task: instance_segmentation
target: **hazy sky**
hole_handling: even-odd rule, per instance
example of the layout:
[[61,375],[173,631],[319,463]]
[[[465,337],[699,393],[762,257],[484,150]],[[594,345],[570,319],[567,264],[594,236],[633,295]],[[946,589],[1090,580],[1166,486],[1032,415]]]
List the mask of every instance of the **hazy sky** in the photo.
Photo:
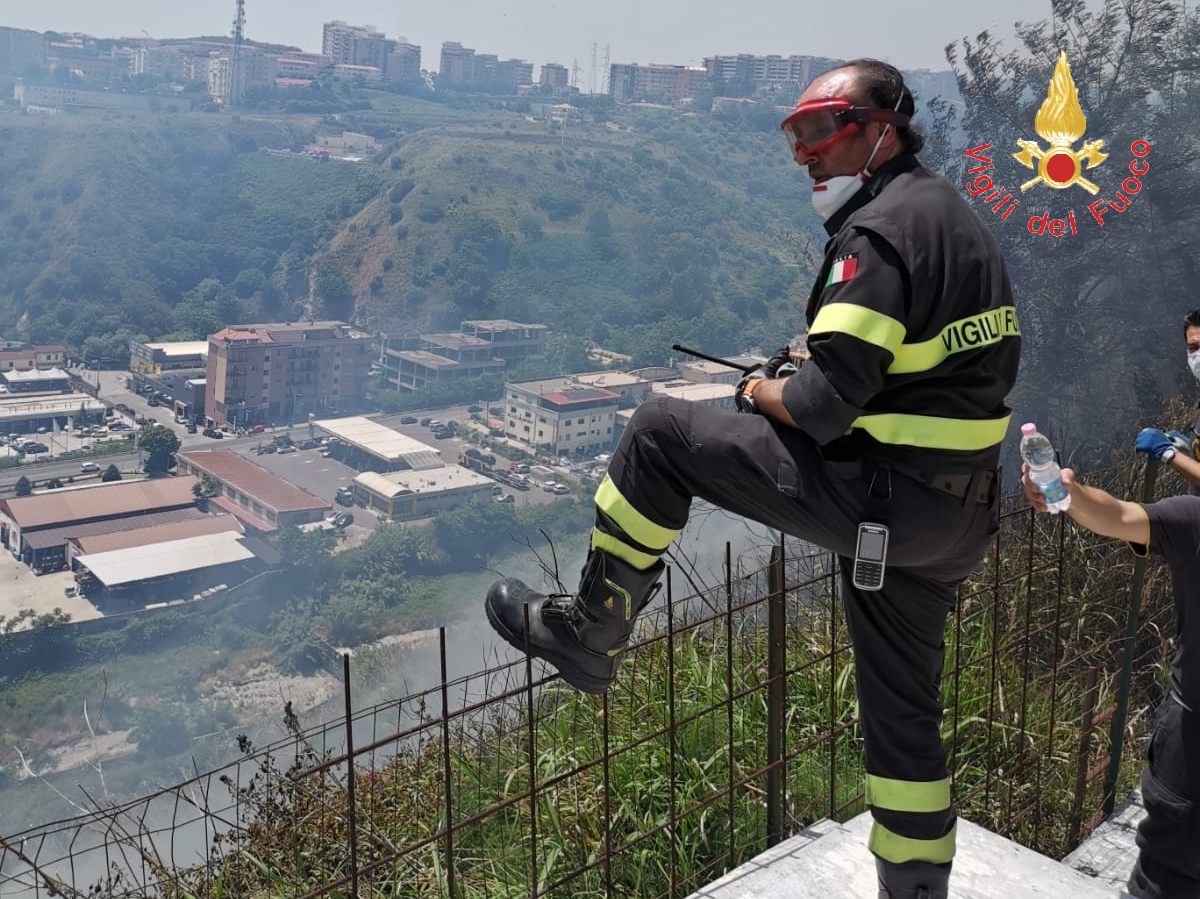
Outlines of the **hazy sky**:
[[[1050,0],[1014,0],[1001,4],[963,3],[959,0],[913,0],[907,3],[814,3],[801,0],[691,0],[690,4],[660,0],[613,0],[582,6],[571,0],[427,0],[415,3],[375,0],[246,0],[246,35],[249,39],[295,45],[306,51],[320,52],[323,22],[337,18],[353,25],[373,25],[389,37],[403,37],[421,46],[423,68],[437,69],[442,41],[457,41],[477,51],[534,63],[557,62],[570,67],[578,61],[581,86],[587,82],[593,44],[597,45],[597,63],[602,66],[607,46],[610,63],[699,65],[705,56],[739,53],[847,57],[866,55],[883,58],[903,68],[946,68],[943,49],[948,42],[988,29],[1011,38],[1015,20],[1040,20],[1050,17]],[[30,29],[83,32],[102,37],[150,35],[154,38],[228,34],[234,17],[235,0],[114,0],[38,0],[4,4],[0,25]]]

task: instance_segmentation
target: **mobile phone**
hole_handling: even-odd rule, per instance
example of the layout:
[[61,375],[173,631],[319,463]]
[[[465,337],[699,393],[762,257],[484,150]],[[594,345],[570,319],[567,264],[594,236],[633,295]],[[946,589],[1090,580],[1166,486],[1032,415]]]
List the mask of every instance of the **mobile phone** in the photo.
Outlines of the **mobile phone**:
[[880,590],[883,583],[886,561],[889,531],[886,526],[876,523],[864,522],[859,524],[856,551],[854,561],[852,583],[858,589],[872,591]]

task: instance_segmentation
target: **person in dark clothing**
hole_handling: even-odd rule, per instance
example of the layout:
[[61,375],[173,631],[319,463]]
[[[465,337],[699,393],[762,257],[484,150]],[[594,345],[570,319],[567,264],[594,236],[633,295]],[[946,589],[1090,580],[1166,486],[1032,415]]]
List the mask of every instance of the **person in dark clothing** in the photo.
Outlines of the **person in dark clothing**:
[[[856,60],[823,74],[810,85],[783,126],[794,159],[813,178],[813,203],[831,239],[808,302],[806,350],[797,357],[785,347],[734,389],[738,413],[670,398],[652,399],[637,407],[595,496],[596,522],[577,594],[542,594],[515,578],[495,582],[484,600],[488,620],[507,642],[553,664],[566,682],[583,691],[602,694],[612,684],[638,615],[655,593],[664,569],[660,557],[684,527],[694,497],[828,549],[840,556],[845,612],[853,644],[867,770],[866,795],[874,820],[868,846],[876,857],[881,897],[945,899],[955,844],[956,823],[940,730],[944,628],[960,582],[977,567],[997,529],[996,470],[1010,415],[1006,400],[1017,375],[1020,335],[1007,269],[994,238],[954,186],[920,166],[921,135],[909,125],[915,104],[897,69],[874,60]],[[887,527],[882,589],[851,577],[861,524]]]
[[[1156,712],[1141,782],[1143,803],[1146,813],[1135,836],[1139,853],[1126,888],[1137,899],[1200,899],[1200,629],[1200,555],[1200,498],[1188,495],[1170,497],[1148,504],[1120,500],[1098,488],[1078,484],[1073,469],[1063,469],[1062,479],[1072,499],[1066,514],[1083,527],[1098,534],[1126,541],[1136,555],[1152,552],[1163,557],[1171,571],[1176,613],[1176,651],[1172,661],[1167,694]],[[1023,466],[1024,495],[1036,510],[1046,511],[1046,501],[1039,488],[1029,480],[1027,465]]]
[[[1200,497],[1200,410],[1198,410],[1187,434],[1177,430],[1164,432],[1158,429],[1147,428],[1140,432],[1135,443],[1135,449],[1170,467],[1180,474],[1188,484],[1187,494]],[[1188,367],[1196,378],[1200,381],[1200,308],[1186,313],[1183,325]]]

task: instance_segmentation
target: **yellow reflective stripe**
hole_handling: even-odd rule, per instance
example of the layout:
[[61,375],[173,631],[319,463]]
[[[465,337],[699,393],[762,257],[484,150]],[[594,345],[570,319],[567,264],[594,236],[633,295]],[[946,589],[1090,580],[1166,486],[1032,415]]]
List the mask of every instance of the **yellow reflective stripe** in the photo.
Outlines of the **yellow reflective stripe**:
[[1010,305],[1001,307],[958,320],[949,324],[936,336],[928,340],[904,345],[893,351],[894,359],[888,370],[888,374],[903,374],[933,370],[950,355],[999,342],[1006,337],[1021,336],[1015,307]]
[[659,561],[659,556],[640,551],[629,546],[617,538],[602,532],[594,528],[590,545],[592,549],[599,549],[625,562],[639,570],[646,570]]
[[955,855],[957,822],[945,836],[931,840],[923,840],[904,837],[896,834],[877,822],[872,827],[868,842],[868,849],[884,861],[899,864],[910,861],[922,861],[934,864],[943,864],[951,862]]
[[948,778],[930,782],[916,782],[885,778],[868,774],[866,780],[866,800],[869,805],[889,810],[905,812],[934,812],[946,810],[951,806],[950,784]]
[[595,505],[602,511],[631,539],[648,548],[665,551],[680,531],[661,526],[651,521],[635,509],[619,492],[610,476],[606,475],[597,489],[594,500]]
[[1003,442],[1011,414],[999,419],[979,420],[952,419],[901,413],[874,413],[861,416],[853,421],[850,427],[862,429],[879,442],[896,445],[905,445],[924,448],[969,451],[986,449]]
[[895,319],[857,304],[843,302],[826,304],[820,308],[809,330],[809,336],[832,332],[845,333],[894,353],[901,347],[906,332],[903,324]]

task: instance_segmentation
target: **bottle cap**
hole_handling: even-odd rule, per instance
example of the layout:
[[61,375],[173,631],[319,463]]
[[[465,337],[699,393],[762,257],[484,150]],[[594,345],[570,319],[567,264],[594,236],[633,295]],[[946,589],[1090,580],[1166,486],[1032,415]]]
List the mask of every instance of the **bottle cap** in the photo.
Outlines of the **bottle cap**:
[[1037,432],[1037,427],[1035,423],[1026,423],[1022,425],[1021,430],[1022,435],[1027,436],[1031,435]]

